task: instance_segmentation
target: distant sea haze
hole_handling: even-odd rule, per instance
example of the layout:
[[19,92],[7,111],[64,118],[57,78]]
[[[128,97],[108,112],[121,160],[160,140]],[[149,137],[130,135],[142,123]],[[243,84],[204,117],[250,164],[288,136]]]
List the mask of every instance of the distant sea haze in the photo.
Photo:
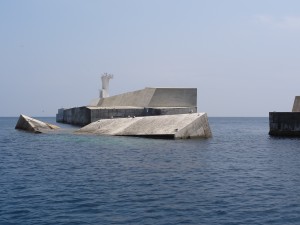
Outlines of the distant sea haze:
[[[57,134],[34,134],[13,129],[18,118],[0,118],[0,224],[112,224],[214,224],[218,225],[241,224],[253,225],[262,224],[300,224],[300,138],[273,138],[268,135],[268,118],[208,118],[214,138],[194,140],[162,140],[127,137],[93,136],[75,135],[70,131]],[[55,124],[55,118],[43,118],[43,121]]]

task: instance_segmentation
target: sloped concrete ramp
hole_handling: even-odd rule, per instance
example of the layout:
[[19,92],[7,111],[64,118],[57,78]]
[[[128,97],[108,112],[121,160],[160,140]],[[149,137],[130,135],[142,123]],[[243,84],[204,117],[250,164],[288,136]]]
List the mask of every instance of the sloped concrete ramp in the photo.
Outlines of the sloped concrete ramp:
[[143,107],[197,107],[197,88],[151,88],[147,87],[147,88],[140,90],[125,93],[105,98],[99,98],[92,101],[88,106],[99,107],[118,107],[122,106]]
[[21,114],[15,127],[15,129],[23,130],[35,133],[43,133],[51,130],[58,129],[59,127],[54,125],[37,120],[27,116]]
[[88,125],[75,132],[77,133],[88,134],[105,135],[128,136],[134,136],[154,138],[182,139],[197,138],[208,138],[212,136],[206,113],[192,113],[190,114],[167,115],[161,116],[154,116],[140,117],[128,118],[106,119],[99,120]]

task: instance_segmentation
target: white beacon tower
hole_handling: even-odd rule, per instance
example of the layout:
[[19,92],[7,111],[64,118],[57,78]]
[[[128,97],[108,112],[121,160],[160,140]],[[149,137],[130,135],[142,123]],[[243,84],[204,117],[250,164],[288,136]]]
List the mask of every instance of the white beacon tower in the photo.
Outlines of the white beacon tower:
[[98,97],[103,98],[109,97],[109,80],[112,79],[113,79],[113,75],[112,74],[104,73],[103,73],[101,77],[102,83],[102,90],[100,90],[100,96]]

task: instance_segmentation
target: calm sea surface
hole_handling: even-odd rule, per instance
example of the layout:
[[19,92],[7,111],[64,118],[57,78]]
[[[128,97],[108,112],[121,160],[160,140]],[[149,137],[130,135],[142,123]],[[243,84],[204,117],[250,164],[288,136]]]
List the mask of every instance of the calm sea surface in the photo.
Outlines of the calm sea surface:
[[[218,225],[263,224],[300,224],[300,138],[272,138],[268,136],[268,118],[209,118],[214,138],[204,140],[158,140],[128,137],[114,137],[73,135],[67,130],[58,134],[33,134],[15,130],[16,118],[0,118],[0,224],[81,224],[214,224]],[[55,123],[55,118],[44,118],[41,120]]]

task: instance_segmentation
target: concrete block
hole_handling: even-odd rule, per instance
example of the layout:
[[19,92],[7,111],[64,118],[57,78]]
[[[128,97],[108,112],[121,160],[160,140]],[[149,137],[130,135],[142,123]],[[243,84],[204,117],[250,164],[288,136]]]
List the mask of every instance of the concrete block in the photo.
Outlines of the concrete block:
[[42,133],[47,132],[51,130],[57,129],[60,127],[47,123],[46,123],[21,114],[15,127],[15,129],[18,129],[27,131],[35,133]]
[[92,123],[76,131],[76,133],[81,133],[103,135],[130,136],[157,138],[183,139],[194,138],[208,138],[212,136],[208,121],[207,114],[205,113],[192,113],[190,114],[166,115],[128,118],[108,119],[103,119]]
[[98,104],[99,107],[118,107],[122,106],[143,107],[192,107],[192,106],[196,107],[197,103],[197,88],[146,88],[141,90],[126,93],[101,99]]
[[269,115],[269,125],[270,129],[269,131],[269,135],[274,136],[289,136],[300,137],[300,112],[270,112]]
[[[63,110],[63,116],[61,116],[61,112],[56,115],[56,121],[59,122],[76,125],[83,126],[90,123],[91,121],[91,113],[89,108],[84,106],[82,107],[77,107],[66,109]],[[62,117],[63,117],[62,121],[61,118]]]

